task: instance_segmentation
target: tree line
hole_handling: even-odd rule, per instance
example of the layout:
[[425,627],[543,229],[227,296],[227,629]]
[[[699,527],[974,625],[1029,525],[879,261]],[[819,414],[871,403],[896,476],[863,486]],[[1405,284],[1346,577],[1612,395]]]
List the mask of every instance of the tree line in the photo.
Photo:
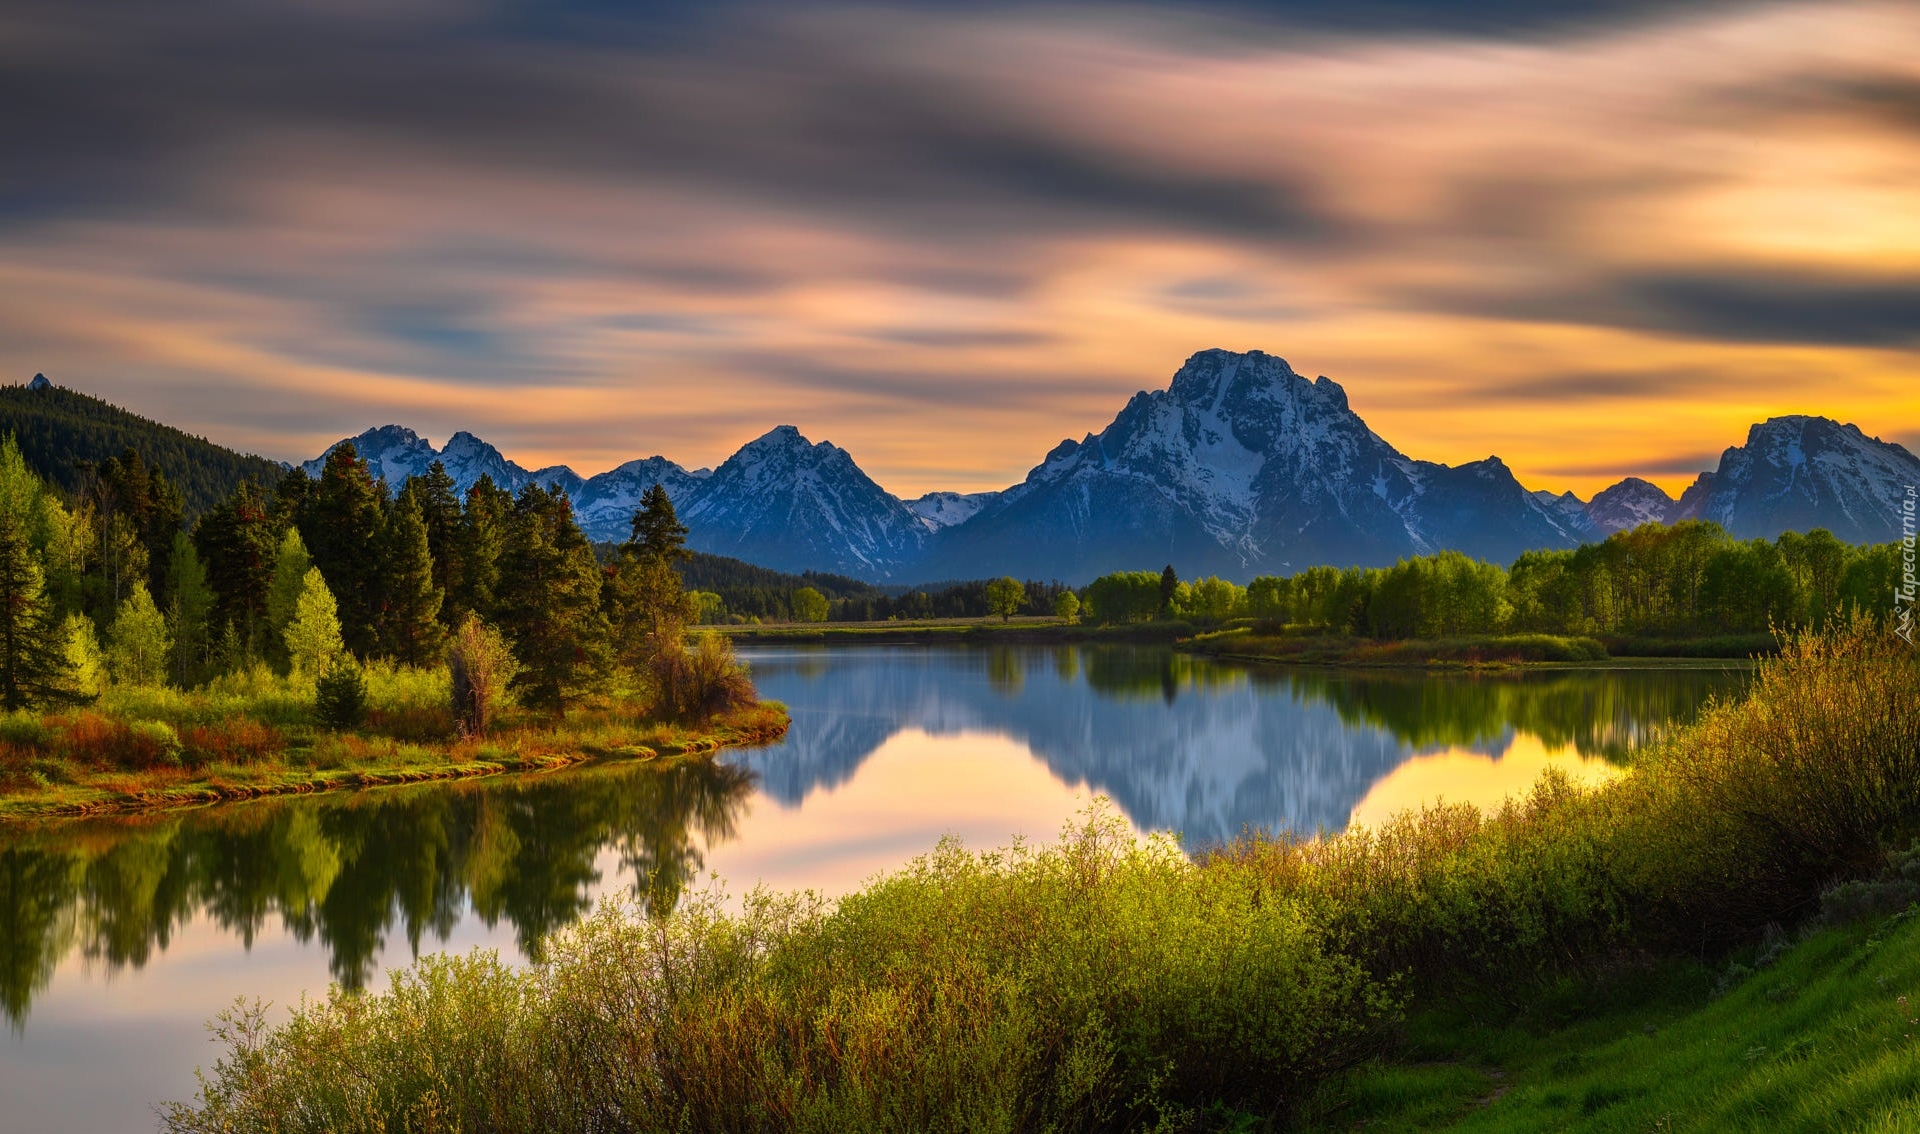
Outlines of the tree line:
[[1289,576],[1259,576],[1243,587],[1222,579],[1179,580],[1170,565],[1162,572],[1119,572],[1100,577],[1081,592],[1087,617],[1111,624],[1173,618],[1208,624],[1238,617],[1274,620],[1376,639],[1428,638],[1508,632],[1669,637],[1762,633],[1774,628],[1820,627],[1855,610],[1884,617],[1891,609],[1900,570],[1898,544],[1850,546],[1823,529],[1765,539],[1736,540],[1715,523],[1689,520],[1670,526],[1652,522],[1573,549],[1525,552],[1508,568],[1449,551],[1409,558],[1384,568],[1317,566]]
[[[484,476],[462,496],[440,462],[392,490],[346,442],[331,450],[317,479],[296,467],[269,488],[248,480],[187,525],[179,494],[133,450],[89,468],[79,493],[64,499],[31,471],[11,437],[0,448],[0,704],[9,709],[89,698],[108,684],[194,686],[225,673],[261,666],[317,679],[341,663],[385,659],[407,666],[437,666],[456,644],[455,686],[509,682],[523,705],[557,711],[584,695],[639,681],[668,700],[736,695],[743,680],[727,658],[687,650],[683,631],[699,614],[675,572],[687,533],[658,485],[644,496],[627,541],[598,557],[559,486],[529,485],[512,495]],[[674,712],[701,706],[669,703]]]

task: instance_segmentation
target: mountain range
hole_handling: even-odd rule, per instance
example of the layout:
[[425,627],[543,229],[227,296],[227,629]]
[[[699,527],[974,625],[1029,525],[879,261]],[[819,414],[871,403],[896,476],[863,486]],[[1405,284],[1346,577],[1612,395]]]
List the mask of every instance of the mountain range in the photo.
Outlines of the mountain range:
[[[1497,456],[1452,466],[1408,457],[1379,436],[1352,410],[1338,382],[1300,377],[1283,359],[1257,351],[1206,350],[1187,359],[1167,389],[1136,394],[1103,431],[1060,443],[1018,484],[998,492],[938,492],[903,501],[872,481],[845,450],[783,424],[749,443],[716,468],[690,470],[656,455],[586,478],[561,465],[528,471],[467,431],[438,449],[408,428],[386,425],[350,439],[377,474],[394,484],[440,460],[463,491],[484,473],[513,492],[528,483],[558,483],[572,498],[583,528],[597,540],[623,539],[642,492],[655,483],[665,486],[690,534],[689,546],[784,571],[818,570],[895,583],[1007,574],[1082,582],[1109,571],[1173,563],[1184,576],[1215,574],[1238,580],[1325,563],[1375,565],[1448,548],[1503,564],[1527,549],[1571,547],[1644,522],[1710,519],[1742,538],[1824,526],[1851,543],[1879,542],[1899,536],[1893,506],[1905,484],[1920,483],[1920,460],[1902,447],[1822,417],[1781,416],[1751,427],[1745,445],[1730,447],[1677,501],[1647,481],[1628,477],[1591,498],[1525,489]],[[317,475],[325,454],[303,466]]]

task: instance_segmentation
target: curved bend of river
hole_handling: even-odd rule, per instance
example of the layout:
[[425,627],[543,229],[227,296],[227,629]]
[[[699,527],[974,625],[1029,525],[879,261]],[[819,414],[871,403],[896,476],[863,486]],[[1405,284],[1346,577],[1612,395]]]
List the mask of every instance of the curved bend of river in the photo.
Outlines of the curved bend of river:
[[603,894],[633,891],[658,908],[713,873],[737,893],[756,884],[842,893],[955,835],[976,848],[1050,837],[1100,794],[1141,830],[1178,831],[1191,846],[1222,841],[1250,829],[1337,830],[1437,798],[1491,803],[1525,788],[1549,765],[1588,780],[1608,775],[1640,745],[1745,683],[1741,670],[1565,671],[1487,675],[1243,668],[1147,647],[1061,647],[795,647],[748,652],[762,695],[788,704],[794,722],[783,744],[700,763],[590,767],[549,775],[421,786],[0,830],[0,1010],[11,1032],[0,1043],[0,1132],[151,1130],[155,1101],[191,1095],[193,1068],[214,1059],[202,1025],[240,994],[288,1004],[337,982],[359,988],[426,949],[490,947],[523,959],[542,935],[579,917]]

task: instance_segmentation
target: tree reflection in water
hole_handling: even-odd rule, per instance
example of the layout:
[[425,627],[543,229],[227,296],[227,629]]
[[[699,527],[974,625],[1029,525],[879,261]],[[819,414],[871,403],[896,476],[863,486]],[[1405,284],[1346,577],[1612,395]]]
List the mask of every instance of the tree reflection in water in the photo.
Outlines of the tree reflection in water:
[[397,924],[416,954],[426,936],[445,941],[469,909],[491,927],[506,919],[530,956],[543,936],[587,911],[602,849],[613,847],[647,909],[669,911],[703,867],[703,848],[731,840],[753,784],[752,772],[717,762],[697,761],[667,766],[607,766],[534,777],[429,785],[305,799],[280,799],[156,816],[95,820],[0,833],[0,1010],[17,1029],[62,958],[75,951],[110,968],[141,967],[198,913],[251,944],[274,917],[302,942],[318,937],[328,948],[333,977],[348,988],[365,986],[380,950]]

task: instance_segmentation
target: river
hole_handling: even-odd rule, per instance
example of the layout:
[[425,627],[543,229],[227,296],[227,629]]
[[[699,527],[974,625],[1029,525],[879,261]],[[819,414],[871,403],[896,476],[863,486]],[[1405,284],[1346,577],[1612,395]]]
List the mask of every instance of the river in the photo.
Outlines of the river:
[[794,723],[783,744],[678,766],[612,766],[0,830],[0,1132],[152,1130],[156,1101],[191,1097],[194,1070],[219,1056],[204,1025],[238,996],[288,1005],[338,982],[364,988],[423,951],[491,948],[523,960],[543,933],[576,919],[604,895],[632,892],[657,909],[672,905],[689,887],[722,886],[735,896],[756,885],[840,894],[955,835],[975,848],[1051,837],[1089,806],[1114,806],[1140,831],[1172,831],[1199,847],[1255,830],[1335,831],[1435,799],[1491,803],[1527,787],[1549,766],[1588,782],[1616,774],[1637,748],[1746,682],[1743,670],[1585,670],[1483,675],[1258,668],[1212,662],[1153,647],[834,647],[763,648],[746,653],[762,695],[788,704]]

